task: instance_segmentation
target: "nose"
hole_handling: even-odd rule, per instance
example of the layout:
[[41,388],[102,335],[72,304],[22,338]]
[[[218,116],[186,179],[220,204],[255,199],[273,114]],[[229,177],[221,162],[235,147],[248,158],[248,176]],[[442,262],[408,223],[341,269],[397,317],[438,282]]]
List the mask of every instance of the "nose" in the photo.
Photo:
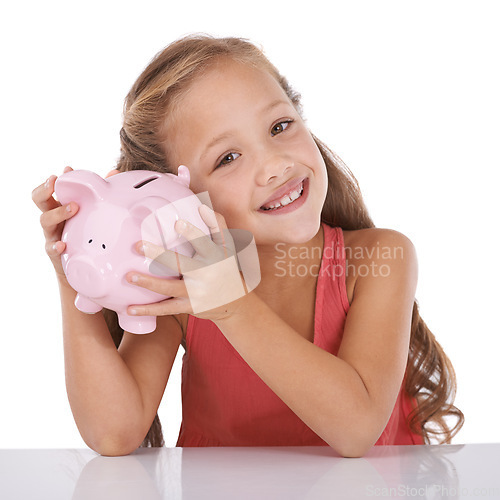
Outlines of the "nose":
[[91,298],[97,298],[102,297],[106,294],[105,272],[101,272],[96,265],[84,256],[77,256],[68,260],[66,268],[66,276],[71,287],[81,294]]
[[291,157],[286,152],[278,151],[280,152],[273,151],[272,153],[264,156],[260,162],[260,166],[257,175],[257,183],[263,186],[267,185],[273,181],[282,177],[295,165]]

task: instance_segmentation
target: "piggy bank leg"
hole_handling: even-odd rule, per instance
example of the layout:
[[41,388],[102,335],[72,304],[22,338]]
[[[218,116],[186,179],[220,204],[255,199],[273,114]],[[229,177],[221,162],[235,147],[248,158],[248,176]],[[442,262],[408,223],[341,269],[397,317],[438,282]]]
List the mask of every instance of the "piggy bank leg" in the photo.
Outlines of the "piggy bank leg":
[[153,332],[156,328],[156,316],[131,316],[127,314],[122,314],[118,313],[118,321],[121,328],[126,331],[131,333],[138,334],[145,334]]
[[86,297],[77,293],[74,304],[75,304],[76,308],[82,312],[92,314],[99,312],[102,308],[102,307]]

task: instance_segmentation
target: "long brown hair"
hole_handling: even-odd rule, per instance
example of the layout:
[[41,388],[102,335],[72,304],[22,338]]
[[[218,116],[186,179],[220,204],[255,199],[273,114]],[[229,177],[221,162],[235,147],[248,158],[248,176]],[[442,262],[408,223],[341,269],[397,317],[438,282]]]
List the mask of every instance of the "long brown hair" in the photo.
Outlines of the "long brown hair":
[[[165,141],[163,125],[168,112],[172,112],[190,83],[219,59],[228,58],[266,70],[276,79],[301,115],[300,94],[292,89],[288,82],[253,43],[239,38],[216,38],[206,35],[190,35],[173,43],[157,54],[136,81],[125,99],[123,126],[120,132],[121,144],[121,153],[117,168],[122,171],[145,169],[163,172],[175,171],[175,166],[169,164],[168,158],[161,144]],[[434,336],[420,316],[417,301],[413,304],[410,344],[405,380],[405,388],[410,397],[416,398],[418,404],[409,417],[410,428],[423,436],[425,442],[449,443],[463,425],[464,418],[462,412],[453,405],[456,389],[456,377],[451,363]],[[326,164],[328,179],[328,191],[322,214],[322,222],[347,230],[354,230],[375,227],[366,207],[357,181],[349,169],[336,154],[318,139],[313,136]],[[142,446],[163,446],[163,439],[159,419],[157,415]],[[118,326],[115,313],[105,310],[105,316],[117,346],[123,333]],[[456,422],[448,422],[451,417]]]

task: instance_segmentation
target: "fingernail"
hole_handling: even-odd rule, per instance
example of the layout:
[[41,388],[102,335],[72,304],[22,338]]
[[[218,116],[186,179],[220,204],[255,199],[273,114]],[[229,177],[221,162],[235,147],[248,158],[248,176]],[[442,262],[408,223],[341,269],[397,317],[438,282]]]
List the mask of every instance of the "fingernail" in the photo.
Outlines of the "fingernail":
[[49,187],[52,176],[51,176],[46,180],[45,184],[45,188],[48,188]]
[[175,224],[175,228],[177,232],[181,232],[185,230],[187,226],[186,222],[182,220],[178,220]]
[[57,243],[54,243],[52,246],[52,250],[57,251]]
[[71,205],[69,204],[67,205],[66,206],[66,210],[67,212],[71,212],[72,210]]
[[130,315],[135,315],[137,314],[137,310],[135,309],[131,309],[129,312]]
[[139,276],[134,274],[134,275],[131,276],[131,281],[135,283],[137,283],[139,280]]
[[217,225],[217,220],[215,214],[215,212],[208,206],[204,204],[200,206],[199,210],[200,212],[204,212],[205,216],[204,218],[206,222],[213,225]]

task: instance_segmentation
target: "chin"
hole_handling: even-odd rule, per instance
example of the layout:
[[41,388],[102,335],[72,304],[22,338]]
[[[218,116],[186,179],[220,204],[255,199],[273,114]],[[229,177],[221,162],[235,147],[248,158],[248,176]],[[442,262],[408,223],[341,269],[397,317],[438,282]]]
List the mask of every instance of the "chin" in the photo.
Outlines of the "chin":
[[321,226],[321,222],[319,220],[316,224],[312,224],[306,227],[302,227],[293,234],[290,239],[291,239],[290,243],[299,244],[303,244],[308,242],[313,239],[317,236]]
[[266,245],[280,243],[295,245],[307,244],[317,236],[321,226],[321,222],[319,220],[315,223],[301,224],[294,225],[294,229],[292,230],[284,226],[282,231],[276,231],[276,233],[267,237],[267,236],[260,242],[260,238],[256,239],[256,243]]

